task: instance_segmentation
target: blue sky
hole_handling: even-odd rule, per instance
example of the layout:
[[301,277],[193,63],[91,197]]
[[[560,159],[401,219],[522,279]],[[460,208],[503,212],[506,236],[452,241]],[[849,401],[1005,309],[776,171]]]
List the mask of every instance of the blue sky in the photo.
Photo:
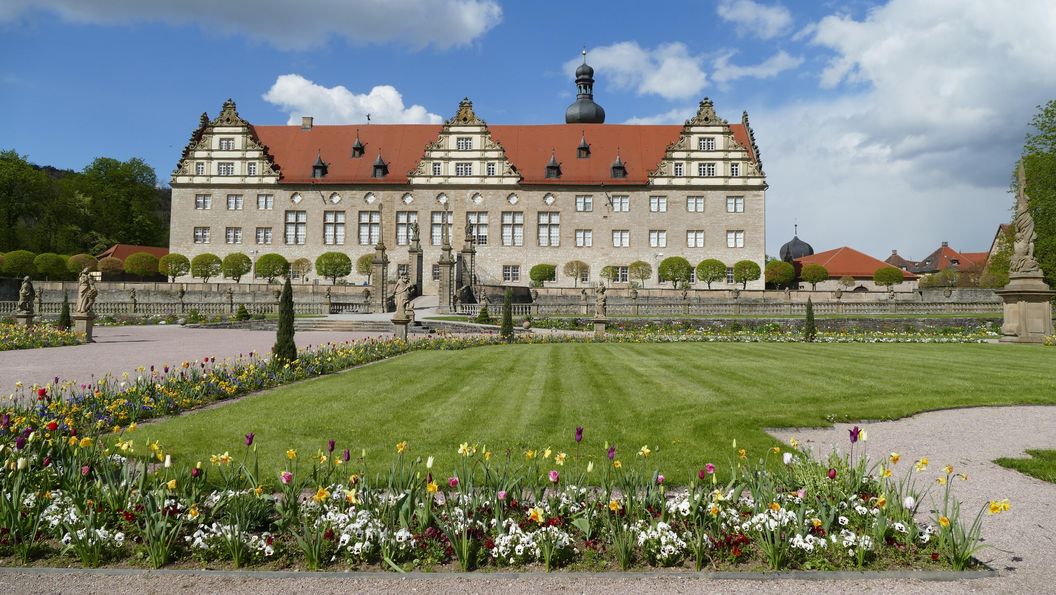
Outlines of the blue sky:
[[144,157],[165,183],[202,110],[214,117],[224,98],[235,98],[242,116],[257,124],[277,124],[311,114],[321,123],[358,122],[368,110],[376,121],[428,121],[452,115],[460,98],[469,95],[482,118],[493,123],[559,123],[574,91],[570,71],[584,44],[597,71],[596,99],[606,108],[609,122],[681,122],[705,94],[713,98],[721,115],[732,120],[749,110],[768,174],[768,253],[775,253],[798,221],[802,237],[821,250],[848,244],[884,259],[891,248],[920,259],[944,239],[962,250],[986,250],[998,223],[1008,219],[1007,184],[1030,118],[1037,105],[1055,97],[1056,8],[1044,0],[1016,2],[1017,11],[993,11],[991,1],[954,0],[817,3],[732,0],[657,3],[621,2],[520,2],[492,0],[318,0],[215,3],[205,0],[142,3],[138,0],[8,0],[0,10],[0,146],[27,154],[32,161],[80,170],[96,156]]

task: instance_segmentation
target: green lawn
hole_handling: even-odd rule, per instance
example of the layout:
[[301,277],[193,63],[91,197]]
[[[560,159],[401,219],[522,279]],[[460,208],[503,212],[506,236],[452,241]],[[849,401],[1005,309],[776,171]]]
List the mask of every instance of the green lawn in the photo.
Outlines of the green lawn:
[[627,462],[642,445],[649,444],[666,476],[681,482],[708,461],[723,462],[734,457],[733,440],[756,456],[775,443],[763,432],[765,427],[818,426],[836,420],[888,419],[930,409],[999,404],[1056,404],[1056,376],[1050,372],[1055,351],[1041,347],[981,344],[544,344],[485,347],[456,351],[417,352],[334,376],[324,377],[245,398],[241,401],[141,427],[135,439],[156,439],[180,461],[207,460],[210,453],[240,452],[243,434],[254,431],[262,464],[278,467],[287,448],[311,455],[335,438],[338,448],[366,449],[374,470],[388,464],[397,441],[408,440],[412,455],[435,455],[442,474],[451,468],[459,442],[481,443],[502,457],[507,448],[518,458],[524,449],[547,447],[575,453],[574,427],[586,427],[583,454],[602,461],[606,439],[619,445],[619,457]]
[[1056,450],[1036,450],[1032,449],[1026,451],[1030,458],[1001,458],[993,461],[999,465],[1006,467],[1048,482],[1056,483]]

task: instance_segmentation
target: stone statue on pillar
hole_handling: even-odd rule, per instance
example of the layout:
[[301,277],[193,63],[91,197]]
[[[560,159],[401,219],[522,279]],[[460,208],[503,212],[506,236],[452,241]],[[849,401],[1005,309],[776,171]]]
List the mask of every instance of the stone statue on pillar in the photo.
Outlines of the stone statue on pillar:
[[405,274],[400,276],[395,285],[391,295],[395,304],[395,318],[406,318],[411,299],[412,286],[410,283],[408,275]]
[[78,288],[77,311],[72,317],[74,324],[75,331],[84,334],[88,343],[93,342],[93,331],[95,314],[94,307],[98,293],[91,274],[86,266],[78,276]]
[[455,283],[454,275],[455,261],[452,252],[448,230],[448,211],[445,210],[444,221],[441,226],[442,246],[442,253],[438,263],[440,270],[438,313],[444,313],[453,312]]
[[33,326],[34,308],[35,289],[28,275],[24,277],[20,287],[17,305],[16,306],[16,319],[19,324],[23,326]]
[[375,246],[375,254],[372,263],[373,270],[372,275],[374,287],[375,304],[374,305],[378,312],[388,312],[387,301],[389,296],[387,278],[387,273],[388,259],[386,255],[386,247],[384,243],[382,229],[382,225],[379,221],[379,231],[378,240]]
[[411,234],[410,243],[408,250],[408,270],[410,282],[414,290],[413,295],[418,296],[423,294],[422,280],[423,254],[420,243],[419,227],[417,221],[411,223],[410,230]]

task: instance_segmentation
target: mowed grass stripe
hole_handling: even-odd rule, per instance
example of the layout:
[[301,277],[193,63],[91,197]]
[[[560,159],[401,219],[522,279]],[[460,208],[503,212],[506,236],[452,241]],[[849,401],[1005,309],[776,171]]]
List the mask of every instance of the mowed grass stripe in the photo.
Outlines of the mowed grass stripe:
[[827,425],[829,419],[885,419],[943,407],[1003,404],[1056,404],[1056,376],[1051,372],[1055,351],[1037,347],[978,345],[631,344],[556,344],[499,346],[458,351],[417,352],[338,375],[313,380],[249,397],[238,402],[143,427],[142,438],[158,439],[168,452],[187,461],[208,460],[208,454],[240,450],[242,434],[252,431],[265,468],[282,466],[286,448],[297,448],[301,465],[331,438],[357,455],[365,448],[373,471],[388,465],[396,442],[407,439],[414,455],[437,457],[437,470],[448,471],[454,463],[457,444],[464,441],[486,444],[498,455],[520,457],[526,448],[574,451],[573,430],[579,424],[587,429],[582,451],[602,463],[605,440],[616,444],[625,463],[644,443],[660,451],[656,460],[670,477],[682,481],[708,460],[721,461],[733,456],[732,440],[757,455],[775,443],[762,430],[767,427]]

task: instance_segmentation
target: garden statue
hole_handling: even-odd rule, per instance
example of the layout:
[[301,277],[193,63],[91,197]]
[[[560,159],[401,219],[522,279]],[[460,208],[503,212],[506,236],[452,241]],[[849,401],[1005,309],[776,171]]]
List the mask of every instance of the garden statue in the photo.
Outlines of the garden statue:
[[410,291],[411,285],[407,274],[403,274],[398,279],[390,295],[393,299],[395,304],[396,310],[395,318],[406,318],[407,307],[410,302]]
[[834,296],[836,300],[840,300],[842,296],[843,291],[841,287],[837,287],[834,292]]
[[784,297],[785,301],[791,301],[791,291],[789,287],[784,288]]
[[182,304],[182,301],[183,303],[186,293],[185,288],[181,286],[178,290],[177,293],[178,298]]
[[326,287],[325,297],[328,303],[332,301],[332,291],[330,287]]
[[416,221],[411,224],[411,242],[416,245],[420,240],[420,234],[418,222]]
[[538,301],[539,297],[539,293],[538,290],[533,288],[530,292],[531,297],[533,302]]
[[16,310],[18,314],[27,315],[31,317],[34,313],[33,302],[35,295],[35,291],[29,276],[24,277],[21,285]]
[[98,294],[90,273],[86,266],[79,275],[78,284],[78,297],[77,312],[80,314],[93,314],[95,302]]
[[684,285],[683,286],[681,292],[681,299],[685,302],[688,298],[688,286]]
[[1023,276],[1040,273],[1040,268],[1034,256],[1034,243],[1037,236],[1033,219],[1029,209],[1028,197],[1025,193],[1026,180],[1023,166],[1021,162],[1017,169],[1017,202],[1016,206],[1014,250],[1009,269],[1014,276]]
[[596,291],[595,298],[595,318],[600,319],[606,318],[607,308],[607,300],[605,286],[603,285],[599,285]]
[[44,291],[43,289],[36,291],[37,311],[39,314],[43,315],[43,311]]

